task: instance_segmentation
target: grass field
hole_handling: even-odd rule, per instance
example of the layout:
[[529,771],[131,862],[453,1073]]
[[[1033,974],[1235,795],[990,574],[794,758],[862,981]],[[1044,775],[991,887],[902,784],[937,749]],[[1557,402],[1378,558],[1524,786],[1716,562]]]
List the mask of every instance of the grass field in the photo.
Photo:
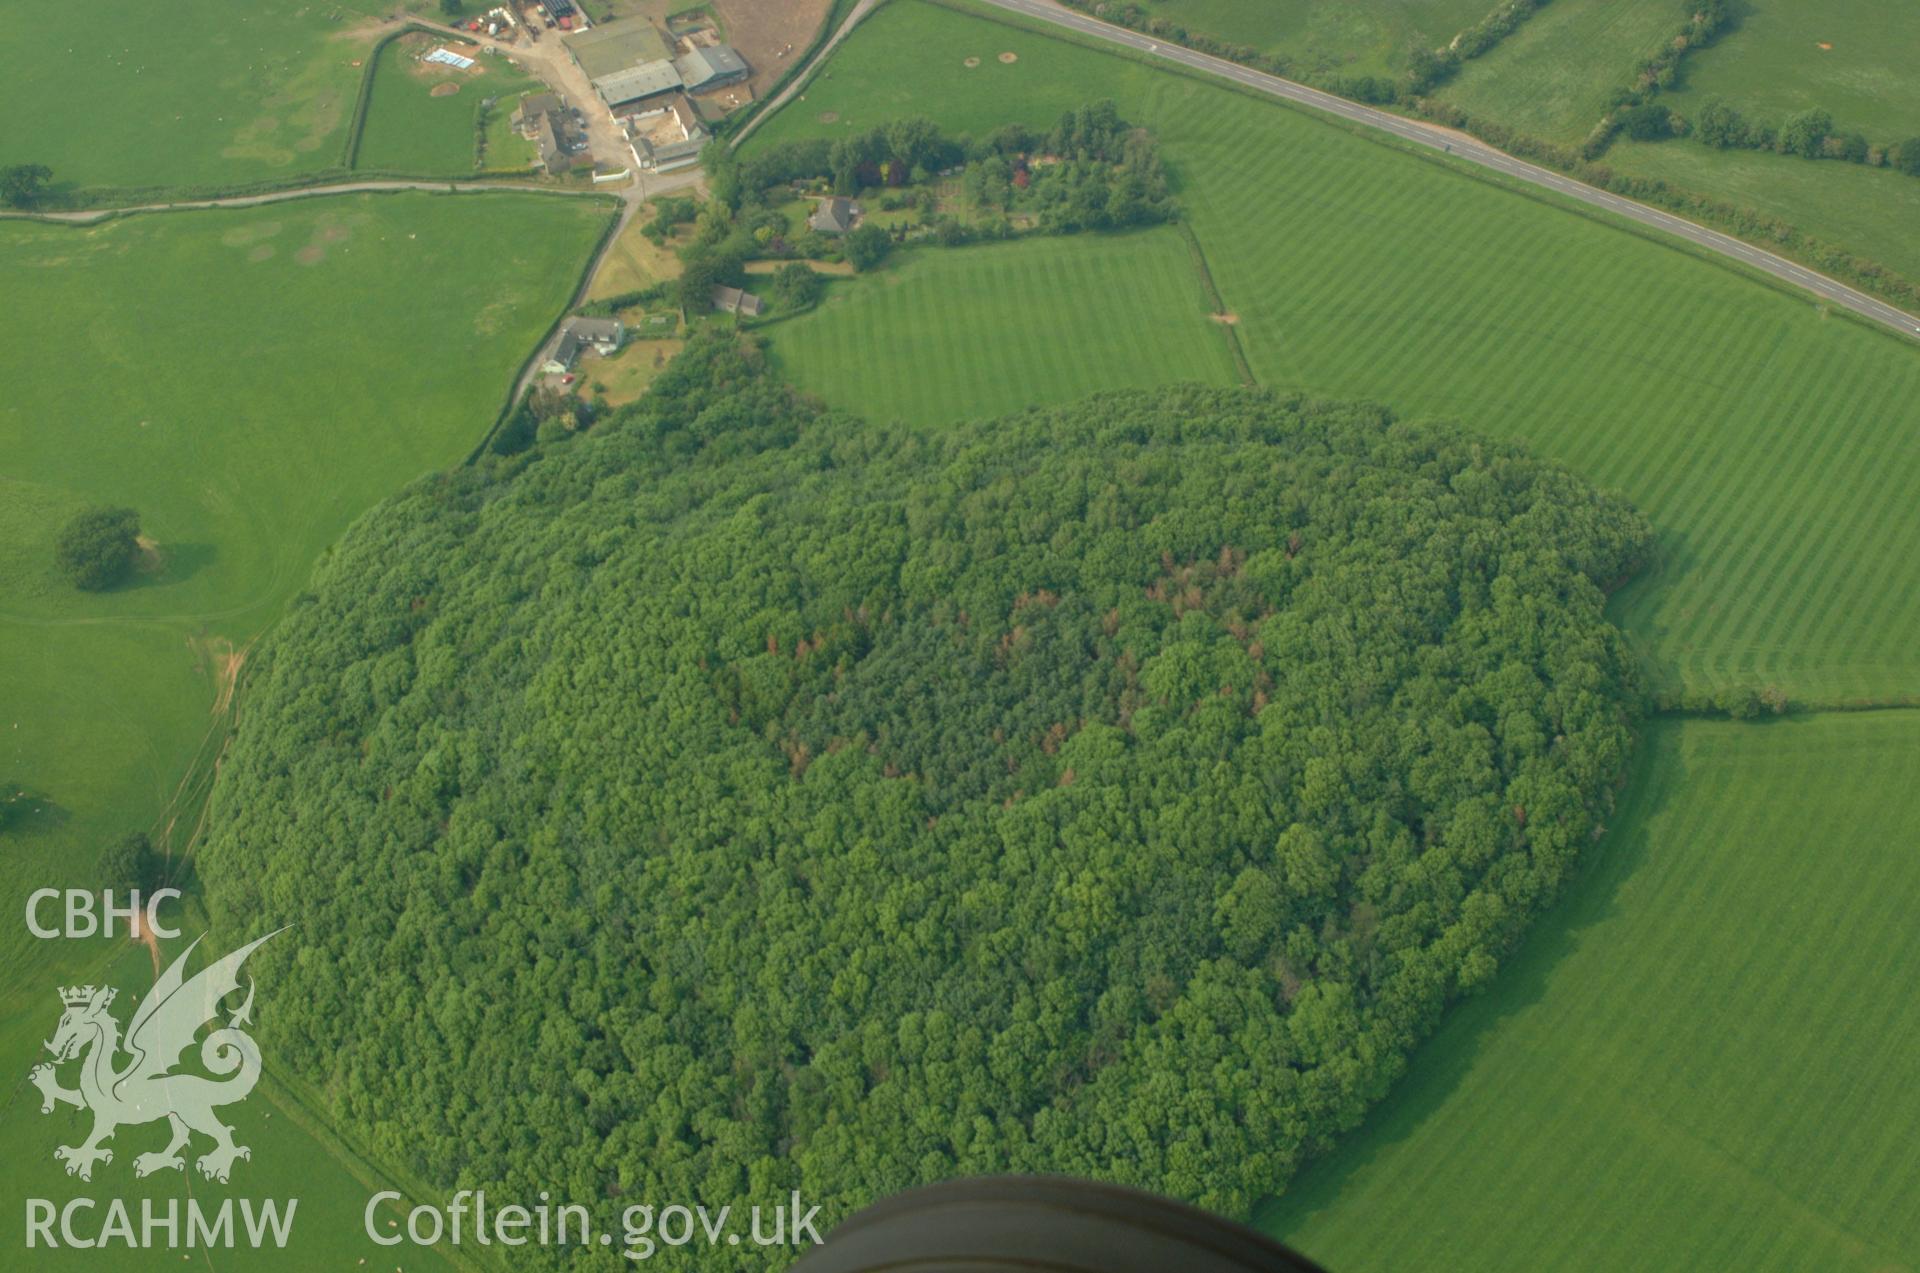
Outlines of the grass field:
[[1623,173],[1662,179],[1679,188],[1705,191],[1724,201],[1755,210],[1797,227],[1823,241],[1880,263],[1911,280],[1920,281],[1920,180],[1891,169],[1742,150],[1720,151],[1684,139],[1658,143],[1615,141],[1604,162]]
[[1357,3],[1328,4],[1309,0],[1146,0],[1147,10],[1187,29],[1282,56],[1305,68],[1354,74],[1387,74],[1403,68],[1408,50],[1416,45],[1438,48],[1483,17],[1494,7],[1488,0],[1361,0]]
[[[30,1065],[44,1057],[40,1042],[51,1034],[62,1007],[51,982],[36,978],[32,1001],[0,1029],[0,1061],[8,1067],[10,1100],[0,1107],[0,1140],[9,1150],[0,1167],[0,1197],[9,1209],[7,1240],[26,1262],[13,1267],[42,1271],[114,1269],[115,1273],[144,1273],[184,1268],[266,1270],[270,1273],[307,1273],[312,1269],[399,1268],[418,1273],[452,1268],[440,1248],[383,1248],[364,1236],[363,1210],[374,1193],[395,1185],[330,1140],[316,1139],[305,1113],[272,1083],[219,1113],[253,1156],[237,1164],[227,1186],[182,1173],[164,1172],[140,1180],[132,1174],[135,1154],[160,1147],[167,1141],[164,1123],[122,1127],[114,1138],[115,1161],[97,1168],[91,1183],[67,1177],[53,1156],[54,1146],[76,1144],[90,1126],[88,1116],[64,1106],[51,1115],[40,1114],[39,1094],[22,1081]],[[95,1198],[102,1208],[107,1198],[123,1198],[137,1220],[142,1199],[153,1199],[162,1210],[170,1199],[215,1208],[226,1198],[298,1202],[286,1249],[191,1250],[130,1250],[118,1244],[103,1250],[25,1248],[25,1233],[13,1227],[28,1198],[48,1199],[61,1208],[73,1198]],[[65,981],[115,985],[125,1000],[150,989],[154,975],[147,952],[122,944],[89,966],[71,968]],[[390,1202],[377,1211],[379,1229],[392,1233],[391,1222],[404,1223],[405,1208]],[[103,1213],[80,1213],[77,1228],[86,1235],[89,1218],[97,1229]],[[258,1012],[273,1011],[266,987],[261,988]],[[197,1139],[193,1154],[206,1147]]]
[[[25,669],[0,728],[0,773],[48,796],[61,812],[25,834],[0,863],[8,899],[24,880],[85,878],[105,836],[152,824],[208,723],[214,652],[254,636],[304,581],[314,559],[354,515],[413,475],[458,459],[487,430],[512,370],[558,311],[608,212],[602,203],[553,197],[392,195],[304,201],[248,210],[129,217],[90,229],[15,223],[0,224],[0,268],[12,282],[0,327],[0,447],[9,456],[0,508],[0,666]],[[160,546],[165,568],[107,594],[76,593],[52,569],[52,536],[63,519],[90,503],[128,503]],[[472,242],[493,243],[482,269],[469,264]],[[15,925],[0,942],[11,957],[23,939]]]
[[1829,110],[1842,130],[1857,129],[1884,143],[1920,134],[1920,7],[1874,0],[1823,0],[1818,5],[1795,4],[1785,0],[1749,0],[1732,35],[1690,57],[1683,91],[1673,96],[1683,113],[1709,95],[1722,95],[1756,118],[1777,124],[1793,112],[1815,106]]
[[1579,0],[1547,5],[1486,55],[1465,64],[1457,76],[1439,95],[1477,117],[1494,120],[1525,133],[1571,144],[1583,140],[1606,112],[1607,93],[1631,81],[1637,68],[1682,30],[1689,15],[1680,0]]
[[[380,52],[357,162],[359,168],[452,176],[472,174],[475,167],[477,119],[485,101],[495,99],[493,113],[503,122],[509,119],[520,94],[541,87],[538,81],[508,65],[504,58],[483,56],[475,46],[450,43],[451,52],[477,59],[473,71],[420,62],[418,57],[443,43],[426,35],[407,35],[390,42]],[[490,168],[525,168],[532,150],[507,127],[490,131],[490,150],[503,149],[508,153],[489,155]],[[433,96],[446,85],[458,90],[449,95]]]
[[15,123],[0,134],[0,166],[34,161],[54,168],[56,183],[72,186],[185,186],[240,183],[337,165],[362,72],[354,63],[366,56],[375,36],[366,30],[367,16],[426,6],[424,1],[333,0],[327,4],[258,5],[232,0],[186,0],[166,5],[68,6],[53,12],[28,0],[0,0],[0,24],[9,34],[0,45],[0,114]]
[[1910,1135],[1920,1116],[1911,1060],[1920,1048],[1920,1004],[1900,989],[1920,956],[1920,932],[1910,920],[1920,894],[1920,804],[1901,797],[1920,758],[1920,714],[1902,711],[1767,724],[1665,723],[1653,728],[1614,827],[1564,905],[1549,914],[1485,995],[1460,1006],[1414,1057],[1409,1075],[1358,1134],[1261,1216],[1263,1226],[1340,1273],[1417,1269],[1532,1270],[1887,1270],[1911,1268],[1920,1248],[1920,1165]]
[[[1616,599],[1616,613],[1644,652],[1656,685],[1706,687],[1776,683],[1796,697],[1822,700],[1920,694],[1920,657],[1908,635],[1920,621],[1920,564],[1900,546],[1920,539],[1920,514],[1908,494],[1920,481],[1920,350],[1732,270],[1422,159],[1369,143],[1291,110],[1051,38],[910,0],[897,0],[855,33],[801,102],[771,120],[757,145],[843,129],[820,114],[859,115],[861,127],[913,110],[974,131],[1005,121],[1014,103],[1034,123],[1081,101],[1112,95],[1129,118],[1154,127],[1254,370],[1263,383],[1334,396],[1374,397],[1409,415],[1442,415],[1494,434],[1521,438],[1632,497],[1661,530],[1658,561]],[[914,319],[916,348],[955,351],[926,361],[910,393],[950,417],[987,411],[1003,399],[969,403],[981,380],[968,367],[992,356],[1066,368],[1100,358],[1113,333],[1097,314],[1023,331],[1000,351],[970,305],[929,304]],[[774,338],[784,362],[801,380],[860,410],[908,413],[906,390],[881,385],[868,305],[845,302]],[[1017,63],[964,68],[960,53],[1017,51]],[[1024,77],[1017,97],[995,85],[1002,70]],[[944,270],[993,261],[985,249]]]
[[[804,387],[876,418],[934,425],[1067,401],[1101,389],[1154,385],[1186,380],[1229,385],[1236,380],[1224,333],[1208,312],[1188,248],[1175,231],[1160,229],[1117,236],[1087,236],[914,252],[879,274],[833,281],[819,309],[771,328],[775,361]],[[1102,335],[1069,352],[1061,347],[1059,332],[1091,323]]]
[[[135,216],[87,229],[16,222],[0,224],[0,268],[10,280],[9,304],[0,316],[0,447],[8,456],[0,504],[0,775],[45,797],[48,810],[8,832],[0,865],[0,905],[18,917],[28,888],[93,884],[93,864],[105,842],[135,828],[165,832],[170,799],[209,739],[223,658],[263,630],[305,580],[314,560],[356,514],[414,475],[457,461],[487,429],[513,369],[560,309],[609,212],[599,201],[496,194],[454,197],[403,195],[310,200],[248,210]],[[0,938],[11,976],[0,996],[0,1070],[22,1077],[58,1013],[50,987],[112,963],[136,988],[152,971],[122,943],[34,942],[16,919]],[[104,595],[75,593],[53,572],[51,541],[60,522],[83,505],[106,502],[134,505],[159,547],[159,566]],[[276,1124],[252,1101],[243,1129],[260,1151],[250,1187],[308,1198],[328,1229],[354,1239],[364,1192],[283,1116]],[[25,1146],[0,1175],[5,1211],[21,1215],[19,1199],[73,1186],[47,1155],[71,1123],[38,1117],[36,1099],[16,1098],[0,1115],[10,1148]],[[310,1244],[299,1258],[247,1267],[313,1268]],[[483,270],[467,264],[474,241],[493,243]]]

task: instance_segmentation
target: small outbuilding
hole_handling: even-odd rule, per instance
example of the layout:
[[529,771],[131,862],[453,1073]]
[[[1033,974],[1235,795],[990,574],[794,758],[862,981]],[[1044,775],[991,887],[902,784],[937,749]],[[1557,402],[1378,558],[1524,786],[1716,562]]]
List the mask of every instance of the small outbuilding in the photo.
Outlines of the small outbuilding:
[[755,294],[725,285],[714,286],[711,296],[712,304],[715,311],[751,317],[757,317],[764,311],[763,300]]

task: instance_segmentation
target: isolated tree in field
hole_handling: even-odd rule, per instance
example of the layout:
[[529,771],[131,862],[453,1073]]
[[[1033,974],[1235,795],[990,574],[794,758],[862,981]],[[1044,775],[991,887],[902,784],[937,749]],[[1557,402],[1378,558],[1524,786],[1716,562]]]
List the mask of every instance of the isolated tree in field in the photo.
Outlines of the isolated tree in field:
[[37,164],[14,165],[0,170],[0,202],[15,208],[27,208],[37,203],[46,183],[52,176],[51,170],[46,166]]
[[159,884],[161,861],[145,831],[133,831],[112,844],[101,855],[98,866],[102,883],[106,887],[121,893],[131,890],[149,892]]
[[442,14],[451,17],[455,17],[461,14],[464,8],[463,0],[439,0],[439,6]]
[[884,260],[891,248],[891,241],[886,231],[875,225],[866,224],[852,231],[844,240],[844,249],[847,261],[858,271],[865,272],[877,266]]
[[1920,176],[1920,136],[1915,136],[1899,143],[1892,152],[1892,162],[1894,167],[1909,175]]
[[62,528],[56,540],[56,559],[61,570],[76,587],[89,591],[103,590],[120,581],[131,566],[138,550],[139,516],[134,509],[99,507],[84,511],[73,518]]
[[823,293],[823,279],[802,262],[790,262],[774,275],[772,290],[775,301],[783,310],[796,311],[808,308],[817,303]]

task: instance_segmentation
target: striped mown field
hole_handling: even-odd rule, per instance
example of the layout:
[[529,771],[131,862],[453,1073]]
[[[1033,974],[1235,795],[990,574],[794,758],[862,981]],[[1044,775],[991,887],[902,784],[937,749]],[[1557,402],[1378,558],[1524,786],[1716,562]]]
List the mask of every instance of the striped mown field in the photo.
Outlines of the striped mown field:
[[[1270,386],[1382,401],[1407,416],[1441,415],[1494,435],[1520,438],[1635,500],[1661,530],[1657,562],[1618,597],[1616,614],[1647,656],[1650,677],[1660,689],[1777,685],[1800,701],[1920,696],[1920,500],[1920,347],[1821,310],[1811,299],[1561,205],[1359,137],[1305,113],[1054,38],[914,0],[897,0],[856,31],[800,105],[781,113],[756,143],[846,131],[820,115],[845,109],[863,128],[878,122],[872,86],[891,85],[885,116],[919,112],[975,130],[1018,111],[1037,124],[1074,102],[1112,95],[1127,118],[1155,129],[1256,376]],[[999,409],[1019,394],[969,400],[998,382],[976,369],[1015,357],[1096,383],[1114,365],[1115,325],[1097,308],[1028,329],[1000,327],[969,311],[964,275],[996,259],[984,248],[900,271],[950,270],[945,302],[924,305],[912,331],[915,350],[955,346],[944,373],[921,372],[914,392],[949,419]],[[876,332],[864,305],[827,306],[780,349],[790,373],[833,400],[880,415],[912,413],[876,389]],[[949,54],[973,47],[1014,51],[1035,89],[1011,96]],[[1079,250],[1051,239],[1036,254]]]
[[[1222,326],[1210,318],[1191,253],[1176,231],[1163,228],[1123,235],[1029,240],[951,250],[923,249],[898,259],[877,275],[833,280],[821,308],[772,329],[774,359],[804,387],[831,401],[853,404],[871,418],[934,425],[1067,401],[1107,388],[1144,387],[1180,381],[1232,384],[1236,378]],[[1059,333],[1092,324],[1104,334],[1097,348],[1064,358]]]
[[1920,1003],[1901,989],[1920,960],[1920,804],[1899,797],[1920,762],[1920,713],[1830,714],[1782,723],[1662,722],[1651,730],[1617,822],[1574,888],[1482,997],[1461,1005],[1413,1058],[1408,1076],[1361,1130],[1259,1217],[1263,1226],[1340,1273],[1417,1269],[1530,1270],[1885,1270],[1911,1268],[1920,1248],[1920,1158],[1912,1147],[1920,1116]]

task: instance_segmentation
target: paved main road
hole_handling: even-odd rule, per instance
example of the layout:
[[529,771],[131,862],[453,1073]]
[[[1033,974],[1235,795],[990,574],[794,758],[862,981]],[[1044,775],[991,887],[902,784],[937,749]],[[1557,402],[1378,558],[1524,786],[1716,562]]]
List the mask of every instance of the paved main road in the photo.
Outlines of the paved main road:
[[1047,0],[984,0],[987,4],[1215,75],[1278,98],[1311,107],[1510,176],[1673,235],[1702,248],[1736,260],[1815,294],[1822,300],[1891,327],[1910,337],[1920,336],[1920,319],[1852,287],[1739,239],[1516,158],[1465,135],[1348,100],[1308,86],[1109,24]]

